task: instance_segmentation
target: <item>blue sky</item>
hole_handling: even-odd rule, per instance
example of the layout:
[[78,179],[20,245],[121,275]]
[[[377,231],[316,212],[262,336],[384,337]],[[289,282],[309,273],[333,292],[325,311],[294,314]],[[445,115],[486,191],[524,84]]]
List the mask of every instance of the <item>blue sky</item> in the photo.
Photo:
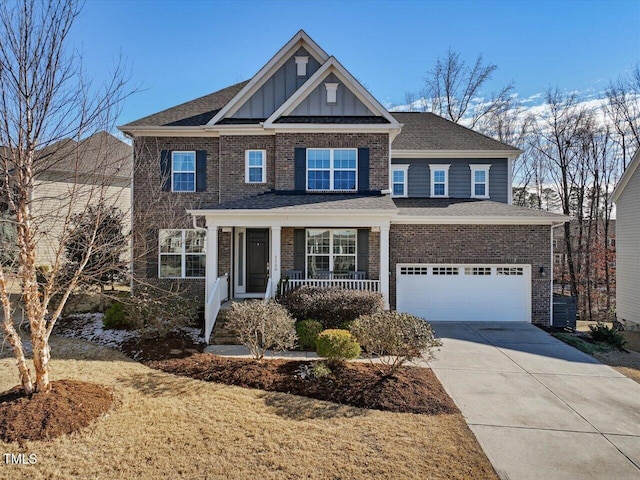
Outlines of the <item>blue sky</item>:
[[499,67],[491,84],[494,90],[513,80],[519,96],[526,98],[554,85],[567,90],[597,93],[612,79],[630,70],[640,59],[640,0],[566,1],[386,1],[212,1],[88,0],[70,38],[71,45],[83,52],[86,70],[97,80],[103,78],[120,54],[125,58],[131,73],[131,86],[145,89],[128,99],[117,123],[122,124],[219,89],[251,77],[301,28],[348,69],[385,105],[403,103],[405,92],[421,90],[425,73],[449,47],[471,63],[479,53]]

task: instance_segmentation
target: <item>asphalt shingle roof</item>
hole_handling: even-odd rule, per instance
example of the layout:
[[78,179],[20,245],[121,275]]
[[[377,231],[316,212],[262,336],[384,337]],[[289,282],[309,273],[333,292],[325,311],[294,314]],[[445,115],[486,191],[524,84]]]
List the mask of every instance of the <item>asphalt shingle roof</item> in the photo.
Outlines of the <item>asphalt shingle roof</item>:
[[137,120],[124,125],[124,130],[128,126],[195,126],[206,125],[215,115],[222,108],[245,86],[248,81],[244,81],[190,101]]
[[422,216],[426,217],[433,216],[472,217],[532,217],[562,220],[563,216],[559,214],[487,200],[471,199],[444,199],[422,198],[397,198],[393,200],[400,216]]
[[400,134],[395,138],[392,144],[392,150],[500,150],[518,152],[517,149],[458,124],[452,122],[430,112],[390,112],[400,123],[404,124]]
[[256,210],[289,209],[330,210],[341,210],[345,209],[352,210],[396,210],[396,206],[388,195],[338,194],[296,194],[269,192],[255,196],[214,205],[204,209],[221,210],[241,210],[252,209]]

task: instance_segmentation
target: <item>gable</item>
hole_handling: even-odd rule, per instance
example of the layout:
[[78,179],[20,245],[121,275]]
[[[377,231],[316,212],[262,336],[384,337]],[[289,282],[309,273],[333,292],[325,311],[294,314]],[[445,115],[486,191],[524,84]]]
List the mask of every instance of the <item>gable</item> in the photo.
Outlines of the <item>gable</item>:
[[[266,119],[279,107],[311,76],[320,68],[320,64],[318,60],[309,53],[304,47],[300,47],[295,53],[291,55],[281,67],[230,117],[233,118],[239,118]],[[307,75],[298,77],[295,60],[296,56],[308,56]]]
[[362,101],[361,102],[349,87],[341,82],[335,74],[332,73],[323,81],[329,83],[338,83],[336,104],[328,104],[326,100],[326,89],[323,82],[319,85],[290,112],[288,116],[376,116]]

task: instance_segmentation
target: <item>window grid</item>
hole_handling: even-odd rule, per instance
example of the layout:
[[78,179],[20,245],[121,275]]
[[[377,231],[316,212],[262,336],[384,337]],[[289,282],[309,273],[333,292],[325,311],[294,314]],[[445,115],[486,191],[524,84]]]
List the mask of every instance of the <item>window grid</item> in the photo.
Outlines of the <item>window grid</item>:
[[400,270],[401,275],[428,275],[428,267],[412,266],[407,266],[405,267],[401,267]]
[[471,198],[489,198],[489,172],[491,165],[470,165],[471,171]]
[[465,275],[482,276],[492,275],[491,274],[491,268],[489,267],[465,267]]
[[245,155],[246,167],[245,175],[246,179],[246,183],[266,183],[266,151],[262,150],[247,150]]
[[407,188],[408,166],[403,166],[401,167],[396,167],[392,169],[392,196],[397,197],[407,197]]
[[524,275],[524,268],[522,267],[497,267],[496,275],[503,275],[520,276]]
[[159,267],[158,276],[161,278],[204,278],[206,261],[205,236],[204,232],[195,230],[159,230]]
[[314,191],[357,191],[357,149],[307,149],[307,190]]
[[348,275],[349,271],[356,271],[357,248],[356,243],[356,230],[351,229],[347,230],[328,230],[308,229],[306,232],[306,256],[307,278],[317,278],[325,273],[331,272],[338,275]]
[[172,192],[195,192],[195,178],[196,174],[195,167],[196,160],[194,151],[174,151],[172,154]]
[[458,267],[433,267],[432,275],[458,275],[459,271]]
[[448,172],[450,165],[436,164],[429,164],[430,173],[431,195],[433,197],[448,197]]

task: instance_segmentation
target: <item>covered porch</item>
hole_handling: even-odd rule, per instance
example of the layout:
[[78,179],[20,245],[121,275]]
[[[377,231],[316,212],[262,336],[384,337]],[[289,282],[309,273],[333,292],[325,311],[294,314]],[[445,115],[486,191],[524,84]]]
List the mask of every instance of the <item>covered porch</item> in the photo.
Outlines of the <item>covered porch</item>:
[[266,300],[286,291],[305,285],[320,287],[335,287],[379,292],[383,296],[385,307],[389,309],[389,248],[390,212],[384,210],[344,212],[328,210],[310,212],[308,208],[301,211],[275,209],[266,211],[208,210],[190,211],[195,221],[203,217],[206,225],[206,282],[205,337],[209,340],[216,319],[224,302],[233,299],[257,298]]

